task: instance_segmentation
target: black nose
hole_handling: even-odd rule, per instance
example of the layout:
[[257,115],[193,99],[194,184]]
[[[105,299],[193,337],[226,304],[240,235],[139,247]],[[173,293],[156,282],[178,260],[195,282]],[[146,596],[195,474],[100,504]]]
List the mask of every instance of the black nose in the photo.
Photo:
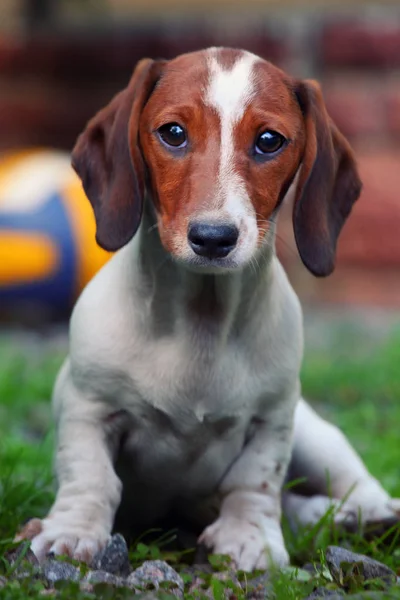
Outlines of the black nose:
[[195,253],[201,256],[205,256],[209,258],[222,258],[227,256],[235,247],[239,236],[239,231],[235,226],[229,225],[214,225],[203,223],[194,223],[189,226],[188,234],[188,238],[190,245]]

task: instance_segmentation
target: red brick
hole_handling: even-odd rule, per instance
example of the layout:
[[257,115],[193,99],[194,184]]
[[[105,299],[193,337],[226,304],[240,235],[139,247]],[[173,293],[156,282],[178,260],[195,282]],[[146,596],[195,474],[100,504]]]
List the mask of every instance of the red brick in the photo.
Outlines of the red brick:
[[398,140],[400,133],[400,80],[392,74],[374,74],[363,75],[355,74],[345,74],[328,77],[322,82],[323,91],[328,111],[335,122],[344,134],[352,138],[363,137],[383,138]]
[[338,264],[348,264],[369,267],[384,267],[400,266],[400,203],[399,199],[400,181],[400,152],[389,151],[359,156],[358,160],[364,188],[360,199],[356,204],[339,240],[338,255]]
[[300,298],[305,302],[343,304],[354,304],[375,305],[400,309],[400,203],[399,199],[400,179],[400,149],[396,152],[385,150],[370,155],[358,153],[359,166],[364,185],[362,196],[356,204],[339,238],[337,262],[334,273],[327,278],[317,279],[307,272],[300,260],[293,235],[292,218],[292,207],[290,201],[283,209],[279,224],[279,234],[277,242],[278,253]]
[[[362,195],[356,203],[350,216],[339,238],[337,257],[337,268],[388,269],[396,268],[400,269],[400,203],[399,199],[400,181],[400,151],[384,150],[369,154],[356,153],[363,185]],[[279,232],[278,249],[284,263],[290,268],[298,268],[300,263],[293,236],[291,218],[291,206],[289,202],[283,213],[279,225]]]
[[[34,85],[26,83],[18,86],[12,85],[0,92],[0,149],[10,147],[32,145],[50,146],[69,149],[89,118],[103,105],[107,102],[114,92],[106,88],[102,90],[96,89],[90,94],[67,88],[44,85]],[[0,89],[5,87],[4,80]]]
[[379,22],[336,21],[325,26],[322,32],[320,54],[322,64],[334,66],[381,67],[400,66],[400,22],[398,18],[391,21]]
[[38,35],[16,41],[11,38],[0,39],[0,73],[16,76],[25,74],[67,81],[74,81],[87,86],[93,81],[108,78],[126,81],[129,77],[136,62],[145,56],[170,59],[181,53],[195,50],[214,45],[233,45],[245,48],[278,63],[283,63],[288,53],[286,42],[266,33],[263,28],[249,28],[237,34],[228,30],[219,31],[197,26],[191,30],[187,25],[183,27],[163,27],[159,26],[146,29],[141,28],[121,31],[117,29],[110,33],[95,35],[91,32],[76,33],[71,35]]
[[144,56],[170,58],[182,52],[218,44],[236,45],[245,47],[274,61],[283,61],[287,53],[286,44],[265,32],[263,24],[259,29],[253,27],[238,34],[228,29],[222,31],[198,27],[191,30],[186,26],[175,27],[175,31],[165,27],[106,33],[96,35],[87,32],[71,35],[40,35],[23,38],[0,37],[0,149],[17,145],[36,144],[70,148],[88,119],[118,91],[127,84],[135,62]]

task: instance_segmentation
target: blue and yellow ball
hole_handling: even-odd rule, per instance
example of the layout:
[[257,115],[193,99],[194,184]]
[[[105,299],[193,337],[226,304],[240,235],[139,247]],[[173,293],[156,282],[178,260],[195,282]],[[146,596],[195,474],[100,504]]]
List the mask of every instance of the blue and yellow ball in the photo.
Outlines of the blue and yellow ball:
[[34,307],[51,315],[64,314],[69,311],[81,290],[103,264],[109,259],[110,255],[99,247],[95,240],[95,225],[93,213],[79,180],[71,168],[69,154],[43,149],[36,150],[7,154],[0,157],[0,313],[18,307],[30,310]]

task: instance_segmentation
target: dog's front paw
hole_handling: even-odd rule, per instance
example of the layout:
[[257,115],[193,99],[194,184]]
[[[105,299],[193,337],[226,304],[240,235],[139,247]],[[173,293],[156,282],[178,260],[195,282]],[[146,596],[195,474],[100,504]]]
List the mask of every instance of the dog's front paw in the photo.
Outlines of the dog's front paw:
[[31,540],[31,549],[39,561],[42,562],[48,554],[62,555],[66,555],[77,560],[91,564],[94,558],[105,546],[110,538],[110,535],[105,528],[88,523],[86,527],[81,525],[71,524],[67,524],[64,517],[58,518],[56,514],[43,520],[33,519],[26,524],[16,537],[16,541],[27,540]]
[[213,524],[206,528],[200,537],[198,541],[211,549],[216,554],[230,555],[237,569],[250,572],[256,569],[266,570],[272,564],[279,566],[286,566],[289,562],[289,557],[285,548],[279,523],[272,521],[266,525],[260,526],[255,523],[233,517],[220,517]]

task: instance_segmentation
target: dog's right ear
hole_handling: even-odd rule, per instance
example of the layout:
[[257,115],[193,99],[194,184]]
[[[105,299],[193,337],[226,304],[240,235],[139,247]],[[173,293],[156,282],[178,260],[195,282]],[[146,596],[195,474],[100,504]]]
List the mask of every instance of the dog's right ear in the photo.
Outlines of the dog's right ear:
[[144,165],[138,142],[138,134],[140,115],[161,74],[165,62],[143,59],[137,65],[127,88],[114,97],[111,102],[91,119],[77,141],[72,153],[72,165],[81,179],[86,194],[92,205],[96,220],[96,240],[101,247],[109,251],[117,250],[127,243],[136,233],[141,220],[145,182]]

